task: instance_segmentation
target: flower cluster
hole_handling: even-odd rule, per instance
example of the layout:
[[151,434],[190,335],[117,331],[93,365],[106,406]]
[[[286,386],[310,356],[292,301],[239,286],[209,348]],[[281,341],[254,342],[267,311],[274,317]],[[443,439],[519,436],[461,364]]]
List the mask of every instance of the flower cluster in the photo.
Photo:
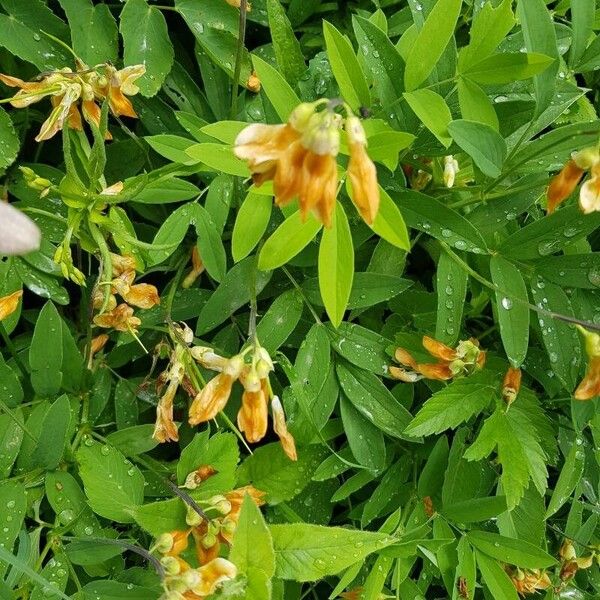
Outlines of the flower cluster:
[[269,180],[273,181],[275,201],[278,206],[286,206],[297,196],[303,219],[311,212],[327,227],[331,225],[338,189],[338,167],[336,159],[340,150],[340,132],[343,126],[346,133],[350,155],[348,174],[352,188],[352,199],[363,219],[369,224],[373,223],[379,209],[379,193],[376,168],[366,152],[367,139],[361,121],[346,108],[349,115],[345,120],[334,109],[341,104],[336,101],[320,100],[313,103],[301,103],[291,114],[287,123],[278,125],[252,124],[242,130],[235,142],[235,155],[248,163],[255,185],[259,186]]
[[424,347],[433,357],[439,360],[434,363],[418,363],[410,353],[405,348],[397,348],[394,355],[395,359],[401,366],[389,366],[389,373],[394,378],[407,383],[413,383],[422,379],[445,380],[467,376],[484,367],[486,357],[486,353],[480,349],[478,341],[473,338],[464,341],[460,341],[456,348],[454,349],[428,336],[424,336],[422,342]]
[[579,325],[578,328],[584,337],[586,353],[588,357],[588,364],[584,378],[574,392],[574,398],[578,400],[589,400],[600,395],[600,334],[588,331]]
[[249,443],[259,442],[266,435],[268,424],[268,405],[270,400],[275,433],[279,436],[283,449],[291,460],[297,459],[294,437],[288,431],[282,405],[278,397],[273,395],[269,380],[269,373],[274,370],[273,362],[267,351],[256,341],[238,355],[228,359],[217,354],[210,348],[196,346],[190,350],[195,360],[204,367],[219,373],[210,380],[196,396],[189,410],[189,424],[194,425],[211,420],[224,409],[229,399],[234,382],[239,381],[243,387],[242,404],[237,417],[237,425]]
[[[140,319],[134,315],[133,306],[144,309],[148,309],[160,303],[160,297],[155,286],[143,283],[134,284],[136,273],[136,259],[131,256],[123,256],[111,253],[112,273],[114,277],[111,281],[101,284],[110,286],[110,293],[105,311],[95,316],[93,320],[94,324],[103,328],[111,328],[121,331],[135,332],[141,323]],[[95,309],[101,309],[105,302],[105,294],[99,285],[93,292],[93,304]],[[125,301],[121,303],[117,302],[116,295],[120,296]]]
[[37,142],[50,139],[67,124],[71,129],[82,130],[82,115],[89,122],[99,126],[101,115],[100,103],[107,101],[112,114],[116,116],[138,117],[128,97],[138,93],[139,89],[135,83],[145,72],[145,65],[128,66],[120,70],[109,64],[98,65],[92,69],[77,59],[77,67],[75,71],[68,67],[48,74],[41,74],[38,81],[25,81],[9,75],[0,74],[0,79],[6,86],[21,88],[9,101],[14,108],[24,108],[45,98],[50,98],[53,108],[49,116],[43,124],[36,138]]
[[591,177],[580,187],[579,200],[579,207],[585,215],[600,210],[600,150],[596,147],[590,147],[573,153],[563,168],[551,181],[547,191],[547,212],[551,213],[565,200],[571,195],[586,172],[591,172]]
[[[188,507],[186,521],[189,527],[184,530],[176,530],[162,535],[158,538],[154,549],[162,555],[160,561],[165,569],[166,576],[163,582],[165,593],[163,600],[180,597],[189,600],[201,600],[213,593],[224,582],[235,578],[237,574],[236,566],[224,558],[219,557],[222,545],[230,546],[238,523],[244,498],[247,494],[258,507],[264,504],[264,493],[251,486],[246,486],[234,490],[224,495],[215,496],[204,502],[200,501],[204,516]],[[201,566],[193,568],[180,555],[188,549],[190,537],[193,541],[197,563]],[[193,472],[187,479],[185,487],[196,487],[190,483],[196,480],[197,473]]]
[[548,575],[545,571],[538,569],[524,570],[515,567],[505,566],[505,570],[519,595],[523,596],[538,593],[536,592],[550,588],[552,584]]

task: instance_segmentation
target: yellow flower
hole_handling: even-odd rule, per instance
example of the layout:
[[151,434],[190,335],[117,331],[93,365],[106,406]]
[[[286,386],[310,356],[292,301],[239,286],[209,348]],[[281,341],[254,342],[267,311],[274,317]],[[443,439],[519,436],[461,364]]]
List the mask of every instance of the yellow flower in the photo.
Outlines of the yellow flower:
[[580,168],[573,160],[569,160],[562,169],[551,181],[547,193],[547,210],[548,214],[553,213],[558,206],[572,194],[584,174],[584,169]]
[[104,348],[109,339],[109,336],[105,334],[101,334],[91,339],[91,354],[92,356]]
[[579,201],[580,208],[584,214],[588,214],[600,211],[600,163],[596,163],[592,168],[591,173],[592,176],[583,184],[580,190]]
[[552,583],[547,573],[539,569],[523,570],[517,568],[513,569],[509,567],[505,568],[517,592],[522,596],[536,594],[538,591],[545,590],[551,587]]
[[191,287],[202,273],[204,272],[205,268],[204,264],[200,256],[197,246],[194,246],[192,253],[192,269],[185,278],[182,283],[182,288],[186,289]]
[[23,290],[18,290],[6,296],[0,298],[0,322],[5,319],[16,311],[19,305],[20,300],[23,294]]
[[244,434],[247,441],[251,443],[256,443],[263,439],[266,434],[268,425],[268,398],[269,394],[268,383],[266,379],[261,380],[256,377],[252,377],[252,373],[242,377],[241,381],[244,387],[244,391],[242,397],[242,404],[237,416],[238,427]]
[[376,217],[379,207],[380,198],[375,165],[368,156],[365,149],[367,144],[365,132],[360,120],[356,116],[351,116],[346,121],[345,127],[348,137],[350,152],[350,159],[348,167],[348,174],[352,187],[352,199],[365,222],[371,225]]
[[586,331],[582,326],[577,326],[584,337],[586,353],[588,357],[588,364],[585,376],[576,389],[574,393],[574,398],[578,400],[589,400],[600,395],[600,334]]

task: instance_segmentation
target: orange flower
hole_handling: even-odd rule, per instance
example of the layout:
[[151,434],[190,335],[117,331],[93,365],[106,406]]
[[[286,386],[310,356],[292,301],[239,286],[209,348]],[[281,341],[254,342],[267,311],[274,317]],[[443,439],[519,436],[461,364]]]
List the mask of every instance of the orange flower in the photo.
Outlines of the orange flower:
[[231,503],[231,510],[227,516],[230,519],[237,523],[243,502],[246,495],[249,495],[255,504],[260,507],[265,503],[264,499],[265,493],[251,485],[247,485],[233,490],[225,495],[226,499]]
[[273,416],[273,427],[275,432],[279,438],[284,451],[289,458],[293,461],[297,461],[297,454],[294,437],[288,432],[284,411],[278,396],[274,396],[271,403],[271,407]]
[[573,193],[584,173],[584,169],[578,167],[574,160],[570,159],[563,168],[551,181],[547,193],[547,210],[548,214],[553,213],[557,207]]
[[268,384],[266,379],[261,380],[256,376],[252,377],[252,373],[241,376],[241,381],[244,387],[244,391],[242,397],[242,404],[237,416],[238,427],[249,443],[257,443],[265,436],[268,425],[268,413],[267,406],[269,393],[268,388]]
[[91,344],[91,354],[92,356],[104,348],[110,337],[106,334],[100,334],[92,339]]
[[198,393],[189,409],[189,424],[195,425],[209,420],[215,418],[218,413],[223,410],[230,396],[233,384],[240,375],[243,367],[243,357],[236,356],[226,362],[222,372],[207,383],[202,390]]
[[182,288],[186,289],[191,287],[195,282],[200,275],[204,272],[205,268],[204,264],[200,256],[197,246],[194,246],[192,253],[192,269],[182,282]]
[[163,555],[176,557],[187,549],[189,536],[192,530],[190,528],[186,530],[175,530],[161,535],[157,539],[155,548]]
[[585,338],[585,347],[588,358],[588,364],[585,376],[574,392],[574,398],[578,400],[589,400],[600,395],[600,335],[586,330],[580,326],[576,326]]
[[246,85],[247,89],[254,93],[258,93],[261,88],[261,82],[255,71],[252,72],[250,76]]
[[127,272],[131,271],[135,272],[137,267],[137,262],[134,256],[126,255],[121,255],[113,253],[110,253],[111,263],[113,271],[113,275],[117,277]]
[[484,351],[480,350],[478,341],[473,338],[460,342],[454,349],[428,336],[424,336],[422,342],[426,350],[434,357],[438,359],[438,363],[418,363],[410,353],[403,348],[397,348],[394,355],[395,359],[401,366],[389,366],[389,373],[394,378],[409,383],[413,383],[421,379],[446,380],[466,376],[484,367],[486,356]]
[[20,300],[23,294],[23,290],[18,290],[6,296],[0,298],[0,322],[5,319],[16,311],[19,305]]
[[127,332],[135,331],[141,324],[141,320],[133,315],[134,311],[131,307],[124,303],[122,303],[112,310],[96,316],[94,317],[93,322],[98,326],[104,328],[113,328],[118,331]]
[[544,571],[537,569],[528,570],[514,569],[505,566],[505,568],[517,592],[522,596],[535,594],[539,591],[550,588],[552,584],[548,574]]
[[339,151],[339,131],[341,118],[328,108],[316,113],[316,107],[323,102],[301,104],[293,111],[286,125],[272,125],[254,124],[247,127],[239,134],[235,142],[235,155],[248,162],[255,184],[259,186],[266,181],[273,180],[276,205],[283,206],[288,204],[297,196],[303,219],[312,211],[326,226],[330,226],[337,193],[338,178],[336,158]]
[[509,367],[504,377],[502,389],[502,396],[505,403],[509,406],[514,402],[519,392],[521,383],[522,373],[520,369],[518,368]]
[[226,559],[218,557],[197,569],[200,578],[197,584],[191,588],[192,592],[202,597],[214,594],[218,587],[220,587],[225,581],[233,579],[237,576],[237,569],[235,565]]
[[356,116],[351,116],[346,121],[345,127],[348,137],[350,152],[350,159],[348,167],[348,174],[352,187],[352,199],[365,222],[372,225],[379,208],[380,198],[375,165],[368,156],[365,149],[367,144],[365,132],[360,120]]
[[126,67],[123,69],[119,70],[108,64],[105,68],[105,75],[101,78],[99,87],[96,91],[97,96],[102,99],[108,99],[110,110],[116,117],[123,116],[137,118],[137,115],[130,101],[126,96],[131,96],[136,95],[139,91],[139,87],[135,85],[135,81],[144,75],[146,70],[145,65],[137,65]]

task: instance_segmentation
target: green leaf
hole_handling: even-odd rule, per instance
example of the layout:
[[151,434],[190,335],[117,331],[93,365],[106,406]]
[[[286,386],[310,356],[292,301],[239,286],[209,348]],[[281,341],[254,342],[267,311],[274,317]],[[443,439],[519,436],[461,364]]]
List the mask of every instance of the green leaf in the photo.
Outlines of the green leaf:
[[370,470],[380,471],[385,467],[386,453],[386,448],[383,434],[380,429],[375,426],[342,394],[340,398],[340,412],[343,428],[352,454],[358,463]]
[[266,230],[270,220],[272,210],[273,202],[271,197],[249,192],[238,211],[232,234],[232,253],[234,261],[238,262],[250,254],[259,242]]
[[367,556],[392,544],[396,540],[384,534],[360,531],[337,527],[326,527],[302,523],[270,526],[276,558],[276,576],[280,579],[302,581],[316,581],[330,575],[334,575],[353,564],[361,561]]
[[[37,319],[29,352],[29,362],[32,370],[31,375],[32,386],[37,393],[43,396],[55,396],[60,389],[63,376],[62,369],[63,358],[62,337],[62,321],[53,303],[48,301],[41,310]],[[54,344],[48,344],[49,339],[53,340]]]
[[459,250],[481,254],[487,250],[486,243],[478,230],[463,216],[436,199],[418,192],[406,190],[402,192],[393,194],[393,198],[401,210],[407,223],[410,227],[423,232]]
[[403,93],[404,99],[426,128],[431,131],[444,147],[449,147],[452,141],[448,128],[449,123],[452,121],[452,116],[449,108],[444,98],[432,90],[423,89]]
[[496,385],[490,378],[489,373],[482,372],[466,378],[457,379],[441,390],[433,394],[420,410],[405,430],[406,434],[413,436],[429,435],[442,432],[450,428],[455,428],[483,410],[489,405],[496,393]]
[[467,533],[467,538],[472,545],[478,550],[491,557],[506,563],[529,569],[546,568],[556,565],[557,563],[556,559],[538,547],[523,540],[518,540],[502,536],[498,534],[484,531],[473,530]]
[[496,517],[507,510],[506,499],[504,496],[489,496],[491,497],[477,498],[442,507],[442,513],[445,518],[449,519],[456,523],[469,523],[485,521]]
[[51,470],[57,467],[61,460],[68,440],[67,437],[68,430],[71,419],[71,410],[68,396],[62,395],[53,403],[45,416],[42,427],[43,435],[40,436],[37,446],[34,451],[32,457],[33,464],[46,470]]
[[361,106],[370,107],[370,92],[363,72],[348,38],[340,33],[336,27],[327,21],[323,21],[323,29],[327,52],[333,73],[340,88],[342,96],[354,111]]
[[282,122],[286,122],[292,110],[302,102],[292,88],[276,69],[268,63],[257,56],[253,55],[252,59],[255,70],[261,82],[261,88],[264,92],[271,103]]
[[[542,334],[542,340],[547,352],[551,368],[558,378],[569,391],[573,390],[577,382],[581,360],[581,344],[576,330],[566,322],[544,315],[539,314],[538,321]],[[560,286],[546,281],[541,276],[535,276],[531,282],[531,289],[534,302],[541,308],[572,318],[576,316],[568,296]]]
[[369,225],[372,230],[384,240],[396,247],[408,251],[410,248],[410,241],[408,231],[402,214],[388,193],[381,187],[381,186],[379,187],[380,199],[380,204],[378,212],[373,223]]
[[[195,164],[199,161],[190,157],[187,153],[187,149],[194,145],[194,141],[188,138],[176,135],[168,134],[162,134],[151,136],[145,136],[144,139],[154,151],[171,161],[186,164]],[[137,197],[135,201],[139,201]]]
[[[8,480],[0,483],[0,504],[5,515],[9,515],[13,518],[9,520],[4,517],[3,522],[3,526],[0,530],[0,550],[11,551],[20,531],[24,521],[27,504],[27,497],[26,490],[21,482]],[[8,563],[4,560],[0,560],[0,576],[4,577],[8,568]]]
[[379,334],[359,325],[343,322],[336,330],[331,327],[326,328],[331,340],[332,349],[351,363],[370,372],[380,375],[387,375],[390,358],[385,350],[393,343]]
[[239,450],[235,436],[230,433],[217,433],[209,437],[208,431],[195,435],[191,442],[183,450],[177,465],[177,480],[180,485],[185,483],[187,477],[192,473],[203,466],[211,466],[216,472],[204,482],[200,483],[197,489],[204,491],[208,489],[213,490],[217,493],[223,493],[234,487],[236,479],[236,470],[239,459]]
[[84,484],[87,498],[90,506],[100,516],[122,523],[130,523],[134,520],[131,512],[134,507],[142,504],[144,496],[144,478],[140,470],[124,457],[122,453],[108,445],[93,442],[90,437],[86,439],[77,452],[77,460],[80,466],[79,472]]
[[53,549],[53,558],[47,562],[40,572],[40,576],[49,582],[47,586],[37,586],[28,600],[43,600],[48,597],[56,597],[58,592],[64,592],[70,577],[70,573],[68,569],[62,568],[65,562],[68,558],[62,548]]
[[[184,19],[199,44],[214,63],[228,74],[230,78],[233,78],[238,48],[239,16],[239,10],[229,5],[225,2],[205,2],[199,3],[195,0],[175,0],[175,7]],[[249,52],[243,48],[239,81],[240,85],[246,85],[252,70],[252,66]]]
[[462,326],[463,310],[465,302],[468,282],[468,274],[444,251],[440,256],[436,276],[437,300],[436,332],[434,338],[450,346],[454,346],[458,340]]
[[496,560],[491,559],[483,553],[476,551],[475,554],[483,582],[488,589],[494,599],[501,600],[520,600],[513,583],[504,570]]
[[342,389],[348,398],[360,413],[377,427],[392,437],[406,439],[403,433],[412,418],[411,414],[399,403],[378,377],[371,373],[350,364],[338,363],[336,370]]
[[205,143],[194,144],[185,151],[191,158],[201,162],[211,169],[219,173],[224,173],[244,177],[249,177],[250,172],[245,162],[235,156],[232,147],[228,145],[207,142]]
[[455,120],[448,124],[448,131],[455,141],[466,153],[470,155],[476,165],[484,175],[495,178],[501,174],[503,164],[507,154],[506,143],[500,134],[488,125],[466,120]]
[[461,581],[465,584],[469,594],[469,598],[471,598],[476,585],[476,569],[475,556],[473,550],[467,541],[466,537],[462,536],[459,540],[456,548],[457,552],[458,562],[456,568],[452,593],[452,600],[460,600],[459,590]]
[[521,24],[525,45],[528,52],[540,53],[550,57],[552,64],[543,72],[536,75],[534,82],[536,97],[536,115],[540,114],[553,102],[556,84],[556,76],[559,66],[559,55],[554,24],[552,18],[544,0],[519,0],[517,4],[517,15]]
[[16,133],[14,126],[10,117],[4,109],[0,108],[0,168],[4,169],[12,164],[15,160],[18,154],[20,145],[19,139]]
[[406,60],[406,67],[404,75],[404,81],[406,89],[409,93],[426,80],[436,65],[453,36],[462,4],[462,0],[438,0],[432,9],[420,30],[416,39],[410,50]]
[[212,330],[223,322],[234,312],[249,302],[252,295],[250,287],[253,283],[257,294],[264,288],[270,279],[272,273],[256,271],[256,262],[254,258],[250,257],[236,264],[227,273],[200,312],[196,334],[200,335]]
[[131,65],[144,64],[146,68],[146,73],[138,82],[141,94],[149,98],[157,94],[173,65],[174,59],[174,50],[169,38],[167,25],[164,16],[158,8],[148,5],[147,0],[127,0],[120,17],[120,31],[123,38],[124,50],[124,65]]
[[498,117],[488,96],[479,85],[465,78],[460,78],[457,84],[459,103],[462,117],[467,120],[482,123],[491,127],[495,130],[499,130],[499,124]]
[[16,407],[20,405],[23,400],[24,394],[20,379],[15,371],[10,366],[5,363],[4,359],[0,356],[0,381],[2,381],[3,392],[2,399],[7,406],[12,407]]
[[518,230],[503,241],[498,249],[499,253],[507,257],[523,260],[534,259],[553,254],[570,246],[591,233],[600,226],[600,213],[596,212],[589,215],[582,215],[577,206],[569,206],[533,222]]
[[247,585],[244,598],[248,600],[271,600],[271,579],[275,572],[275,554],[270,532],[259,509],[249,495],[246,495],[243,501],[229,556],[229,560],[238,567],[238,572],[244,574],[247,580]]
[[214,223],[211,216],[203,206],[196,204],[194,214],[196,218],[195,223],[195,227],[198,237],[197,244],[199,253],[209,275],[219,282],[222,280],[226,272],[226,253],[221,239],[221,235]]
[[593,32],[595,11],[595,0],[571,0],[571,15],[572,39],[569,56],[569,65],[574,66],[578,64],[582,57],[587,47],[588,41]]
[[374,24],[367,19],[357,16],[352,16],[353,26],[365,66],[367,70],[366,76],[373,84],[374,96],[378,97],[384,107],[389,106],[399,98],[404,90],[403,85],[404,62],[399,53],[386,34]]
[[585,453],[582,447],[583,441],[578,435],[574,441],[563,465],[560,474],[556,483],[544,517],[547,519],[556,513],[569,499],[582,477],[585,466]]
[[345,212],[341,204],[337,202],[332,227],[324,229],[319,248],[318,268],[319,276],[319,286],[324,305],[333,325],[337,327],[341,323],[348,304],[354,273],[354,251],[351,232]]
[[546,70],[554,60],[545,54],[516,52],[514,53],[507,53],[495,54],[476,63],[461,73],[476,83],[483,85],[497,85],[510,83],[517,80],[528,79]]
[[167,246],[169,249],[157,250],[151,250],[148,254],[148,265],[152,266],[160,263],[167,259],[177,248],[183,240],[192,221],[196,208],[196,203],[189,203],[178,208],[172,213],[167,218],[161,226],[155,236],[153,242],[156,245]]
[[310,482],[313,472],[324,458],[326,452],[321,446],[305,446],[298,456],[298,461],[293,462],[286,456],[279,443],[271,443],[258,448],[243,462],[238,471],[238,484],[244,485],[251,483],[258,489],[266,492],[268,501],[272,505],[291,500],[301,492]]
[[187,527],[186,518],[186,504],[178,498],[174,498],[164,501],[150,503],[138,506],[131,507],[129,512],[137,524],[150,534],[156,537],[166,532],[185,529]]
[[470,37],[469,45],[462,49],[459,55],[459,64],[461,71],[493,53],[515,24],[512,8],[512,0],[503,0],[500,4],[495,6],[490,2],[486,2],[476,15],[474,19],[469,33]]
[[261,319],[257,326],[257,336],[261,344],[268,352],[272,354],[285,342],[295,329],[301,318],[304,306],[301,295],[295,290],[288,290],[275,299]]
[[528,297],[526,285],[519,269],[510,262],[499,255],[494,255],[490,262],[490,268],[493,284],[499,288],[496,292],[496,301],[500,331],[504,348],[511,365],[516,368],[520,367],[524,360],[528,350],[529,336],[530,310],[528,306]]
[[0,479],[5,479],[9,477],[14,463],[20,450],[24,434],[23,427],[23,412],[19,409],[12,414],[14,415],[4,414],[0,415],[0,454],[4,457],[0,466]]
[[486,420],[476,440],[463,456],[468,460],[478,460],[487,456],[497,447],[498,459],[502,466],[501,480],[503,489],[506,496],[508,509],[511,510],[518,505],[531,478],[543,494],[547,472],[545,462],[546,457],[538,441],[534,424],[529,421],[526,415],[519,411],[512,410],[507,413],[498,410]]
[[61,68],[72,63],[72,57],[64,47],[46,36],[42,32],[47,32],[64,41],[68,39],[68,28],[65,23],[56,16],[42,0],[29,0],[25,2],[18,0],[2,0],[0,3],[7,14],[0,14],[0,46],[4,47],[12,54],[34,65],[41,71]]
[[363,272],[354,274],[353,285],[348,304],[348,308],[363,308],[370,307],[376,304],[387,301],[406,290],[413,285],[412,281],[392,275],[387,275],[375,272]]
[[110,445],[120,451],[126,456],[135,456],[148,452],[156,447],[159,442],[152,437],[154,425],[150,424],[144,424],[142,425],[136,425],[115,431],[107,435],[106,438]]
[[288,82],[296,82],[306,69],[304,58],[300,44],[295,35],[285,11],[279,0],[266,0],[267,13],[273,48],[279,69],[282,74]]
[[593,252],[588,254],[571,254],[555,256],[550,256],[537,260],[532,263],[536,274],[551,282],[563,287],[573,287],[583,289],[597,289],[600,285],[600,252]]
[[125,597],[128,600],[147,600],[160,593],[156,588],[152,588],[135,585],[131,583],[121,583],[117,581],[105,580],[97,580],[86,584],[83,588],[86,600],[91,599],[100,598],[103,600],[123,600]]
[[282,223],[266,241],[263,246],[259,255],[259,269],[263,271],[273,270],[285,264],[295,256],[311,242],[321,228],[321,223],[314,218],[310,213],[304,222],[300,211],[296,211]]
[[118,58],[118,31],[116,22],[108,6],[104,4],[95,5],[89,0],[58,0],[67,17],[71,32],[72,47],[75,52],[86,64],[95,65],[107,62],[116,62]]

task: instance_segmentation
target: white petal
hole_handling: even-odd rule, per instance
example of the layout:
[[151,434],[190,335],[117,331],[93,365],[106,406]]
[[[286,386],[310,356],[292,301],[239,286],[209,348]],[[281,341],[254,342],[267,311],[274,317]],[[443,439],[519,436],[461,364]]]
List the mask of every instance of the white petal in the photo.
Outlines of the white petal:
[[27,216],[12,206],[0,201],[0,255],[16,255],[25,254],[39,249],[41,238],[41,233],[37,225]]
[[600,178],[594,177],[585,182],[580,189],[579,201],[580,207],[584,214],[589,214],[593,212],[600,211]]

